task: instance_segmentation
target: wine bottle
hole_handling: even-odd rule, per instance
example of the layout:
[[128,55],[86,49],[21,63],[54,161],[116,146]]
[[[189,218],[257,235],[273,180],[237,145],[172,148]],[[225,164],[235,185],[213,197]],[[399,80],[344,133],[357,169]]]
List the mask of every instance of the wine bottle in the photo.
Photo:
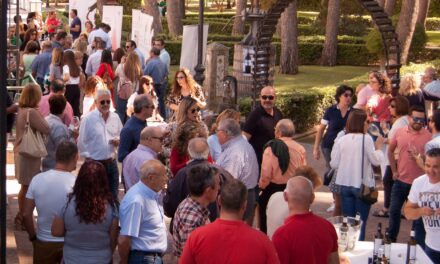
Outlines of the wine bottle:
[[348,221],[347,217],[343,217],[343,222],[339,229],[340,233],[339,239],[338,241],[338,245],[341,251],[346,251],[348,246],[349,239],[348,234],[349,229],[348,225]]
[[378,257],[378,253],[380,248],[382,247],[383,243],[382,225],[381,223],[378,223],[377,227],[377,231],[375,235],[374,243],[373,256],[373,261],[377,259]]
[[413,230],[411,230],[410,234],[410,238],[408,242],[407,243],[407,259],[406,263],[409,264],[415,264],[416,256],[416,246],[417,244],[415,238],[415,231]]
[[384,256],[388,262],[390,261],[391,251],[391,241],[389,237],[389,228],[386,228],[384,242]]

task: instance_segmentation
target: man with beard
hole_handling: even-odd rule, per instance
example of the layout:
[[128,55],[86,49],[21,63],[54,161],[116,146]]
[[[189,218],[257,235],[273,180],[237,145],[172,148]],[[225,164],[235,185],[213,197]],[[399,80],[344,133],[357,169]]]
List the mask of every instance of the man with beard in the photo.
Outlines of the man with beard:
[[[424,146],[431,138],[431,134],[424,126],[426,118],[423,107],[419,106],[414,106],[410,108],[409,125],[401,128],[396,133],[389,144],[388,155],[390,165],[393,175],[394,182],[391,193],[391,202],[389,212],[389,236],[392,241],[395,242],[399,233],[401,213],[402,207],[407,198],[413,181],[425,172],[417,165],[416,159],[424,152]],[[398,162],[396,162],[395,153],[396,149],[398,153]]]

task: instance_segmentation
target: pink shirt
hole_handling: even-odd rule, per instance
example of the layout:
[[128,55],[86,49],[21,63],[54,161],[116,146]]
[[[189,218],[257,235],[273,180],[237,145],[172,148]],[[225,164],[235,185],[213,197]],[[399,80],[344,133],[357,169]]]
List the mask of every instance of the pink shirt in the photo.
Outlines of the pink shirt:
[[418,177],[424,174],[424,171],[416,164],[415,160],[411,157],[410,150],[413,149],[420,153],[424,153],[424,145],[430,140],[432,136],[430,132],[423,128],[417,132],[410,130],[408,125],[397,130],[396,135],[391,139],[390,147],[396,145],[397,147],[396,149],[398,154],[397,167],[398,173],[399,175],[397,179],[405,183],[410,184]]
[[[49,97],[54,93],[50,93],[50,94],[43,96],[40,101],[38,108],[39,112],[45,117],[49,115],[50,111],[49,101],[48,103]],[[69,102],[67,102],[66,105],[62,119],[63,123],[68,127],[71,123],[73,118],[73,110]]]
[[374,93],[374,92],[370,86],[368,85],[361,90],[357,96],[357,102],[355,106],[355,108],[361,108],[365,106],[370,98]]

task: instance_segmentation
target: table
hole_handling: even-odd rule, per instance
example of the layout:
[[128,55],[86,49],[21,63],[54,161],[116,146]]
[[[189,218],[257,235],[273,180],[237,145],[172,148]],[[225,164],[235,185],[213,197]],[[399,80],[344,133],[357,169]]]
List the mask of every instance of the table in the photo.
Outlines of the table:
[[[356,264],[368,264],[368,258],[372,257],[373,253],[374,243],[369,241],[357,241],[356,245],[354,250],[341,253],[343,255],[349,258],[351,263]],[[407,245],[402,243],[392,243],[391,248],[390,264],[402,264],[406,263],[406,257]],[[434,264],[425,253],[421,247],[417,245],[416,252],[416,263],[425,264]]]

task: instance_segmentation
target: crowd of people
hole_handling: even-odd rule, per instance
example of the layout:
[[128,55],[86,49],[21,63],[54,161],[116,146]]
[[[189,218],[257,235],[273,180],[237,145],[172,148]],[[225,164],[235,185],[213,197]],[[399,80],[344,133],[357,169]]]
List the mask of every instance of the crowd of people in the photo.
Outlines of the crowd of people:
[[[9,128],[15,125],[15,143],[14,148],[15,174],[21,187],[18,197],[19,209],[14,221],[16,229],[27,231],[32,242],[34,263],[110,263],[117,247],[121,263],[162,263],[164,255],[169,249],[180,263],[339,263],[338,238],[334,225],[309,210],[314,201],[314,191],[322,185],[321,176],[307,164],[306,149],[293,139],[296,130],[292,120],[284,118],[276,105],[276,92],[273,86],[264,87],[259,93],[259,103],[248,115],[242,125],[240,112],[230,109],[225,110],[210,124],[202,119],[201,111],[207,104],[202,87],[196,83],[188,69],[180,69],[175,73],[169,89],[170,58],[162,38],[154,38],[150,54],[143,54],[132,40],[125,42],[125,48],[113,48],[109,36],[110,26],[103,24],[96,28],[88,20],[84,31],[75,9],[70,10],[72,20],[68,34],[62,27],[54,12],[50,12],[45,27],[37,14],[27,19],[27,26],[17,20],[23,30],[17,40],[11,32],[10,44],[24,46],[21,58],[24,86],[17,103],[8,98]],[[394,243],[398,237],[402,208],[407,219],[414,220],[417,241],[435,263],[440,263],[439,217],[440,213],[440,110],[431,111],[425,104],[425,98],[432,100],[435,93],[429,82],[436,82],[436,70],[428,67],[420,89],[415,75],[403,76],[398,96],[391,96],[390,82],[386,75],[377,71],[369,73],[369,85],[359,85],[356,90],[343,84],[336,89],[335,104],[326,110],[318,128],[313,153],[314,159],[324,158],[329,171],[334,170],[328,185],[334,197],[333,214],[354,217],[359,214],[362,221],[360,240],[364,240],[371,205],[360,196],[362,186],[375,187],[374,172],[382,171],[385,193],[384,208],[373,214],[378,217],[389,217],[389,236]],[[36,146],[44,145],[45,154],[33,153],[34,148],[22,142],[34,142]],[[26,83],[25,75],[32,75],[38,84]],[[33,213],[35,208],[38,212],[36,228]],[[48,32],[47,40],[41,36],[43,28]],[[172,219],[168,228],[164,215]],[[357,103],[351,106],[356,91]],[[379,132],[371,133],[374,126]]]

